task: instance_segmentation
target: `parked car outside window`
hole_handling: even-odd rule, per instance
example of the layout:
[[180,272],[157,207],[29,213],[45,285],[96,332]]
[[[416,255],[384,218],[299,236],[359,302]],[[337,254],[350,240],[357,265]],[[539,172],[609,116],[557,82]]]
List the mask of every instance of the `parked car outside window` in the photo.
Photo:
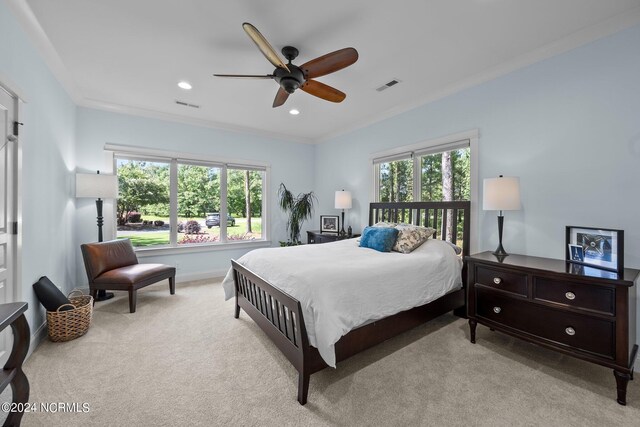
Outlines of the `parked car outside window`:
[[[206,225],[209,229],[215,226],[220,226],[220,214],[218,213],[208,213],[206,217],[205,222]],[[231,227],[235,226],[235,219],[231,215],[227,214],[227,227]]]

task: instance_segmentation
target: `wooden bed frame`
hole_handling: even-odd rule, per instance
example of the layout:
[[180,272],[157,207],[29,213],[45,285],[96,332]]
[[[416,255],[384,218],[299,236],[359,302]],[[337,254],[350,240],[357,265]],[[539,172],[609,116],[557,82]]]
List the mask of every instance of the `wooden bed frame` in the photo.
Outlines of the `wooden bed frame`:
[[[300,301],[279,290],[257,274],[232,260],[236,295],[235,318],[239,317],[241,308],[257,323],[299,372],[298,391],[297,401],[302,405],[306,404],[310,375],[327,367],[316,348],[309,344]],[[430,303],[410,309],[357,328],[345,335],[335,344],[336,363],[402,333],[452,310],[457,314],[465,318],[465,292],[464,288],[450,293]],[[448,212],[453,211],[453,230],[457,230],[457,225],[461,221],[463,225],[462,241],[464,257],[469,255],[470,229],[470,202],[408,202],[404,203],[370,203],[369,225],[382,221],[405,222],[417,225],[430,226],[437,230],[434,237],[445,240]],[[456,231],[450,240],[455,244],[459,239]],[[466,276],[466,264],[462,272],[463,283]]]

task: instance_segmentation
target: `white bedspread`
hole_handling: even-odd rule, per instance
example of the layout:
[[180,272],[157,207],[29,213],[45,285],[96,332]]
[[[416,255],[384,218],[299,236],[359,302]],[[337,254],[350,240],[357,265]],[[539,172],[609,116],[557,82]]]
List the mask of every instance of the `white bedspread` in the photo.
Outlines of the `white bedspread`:
[[[362,325],[432,301],[461,286],[461,260],[446,242],[430,239],[411,254],[383,253],[367,248],[360,248],[355,238],[331,243],[253,250],[236,260],[262,277],[278,288],[301,302],[305,324],[310,344],[316,347],[327,364],[335,368],[335,344],[343,335]],[[226,300],[235,296],[232,270],[230,270],[223,282]]]

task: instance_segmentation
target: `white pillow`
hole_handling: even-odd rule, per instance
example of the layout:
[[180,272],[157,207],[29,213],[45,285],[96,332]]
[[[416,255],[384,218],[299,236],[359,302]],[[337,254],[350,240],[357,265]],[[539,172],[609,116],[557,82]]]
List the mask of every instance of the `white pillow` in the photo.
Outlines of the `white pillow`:
[[381,221],[382,222],[378,222],[371,227],[380,227],[391,228],[396,227],[397,223]]

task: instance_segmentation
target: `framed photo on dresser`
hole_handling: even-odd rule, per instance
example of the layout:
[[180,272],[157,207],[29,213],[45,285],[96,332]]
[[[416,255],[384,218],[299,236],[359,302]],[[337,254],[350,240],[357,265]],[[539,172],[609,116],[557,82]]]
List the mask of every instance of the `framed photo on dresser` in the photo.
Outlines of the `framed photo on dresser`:
[[624,270],[624,231],[622,230],[572,226],[566,226],[566,260],[570,262],[612,271],[621,272]]
[[339,229],[339,216],[329,215],[320,215],[321,229],[321,233],[338,233]]

